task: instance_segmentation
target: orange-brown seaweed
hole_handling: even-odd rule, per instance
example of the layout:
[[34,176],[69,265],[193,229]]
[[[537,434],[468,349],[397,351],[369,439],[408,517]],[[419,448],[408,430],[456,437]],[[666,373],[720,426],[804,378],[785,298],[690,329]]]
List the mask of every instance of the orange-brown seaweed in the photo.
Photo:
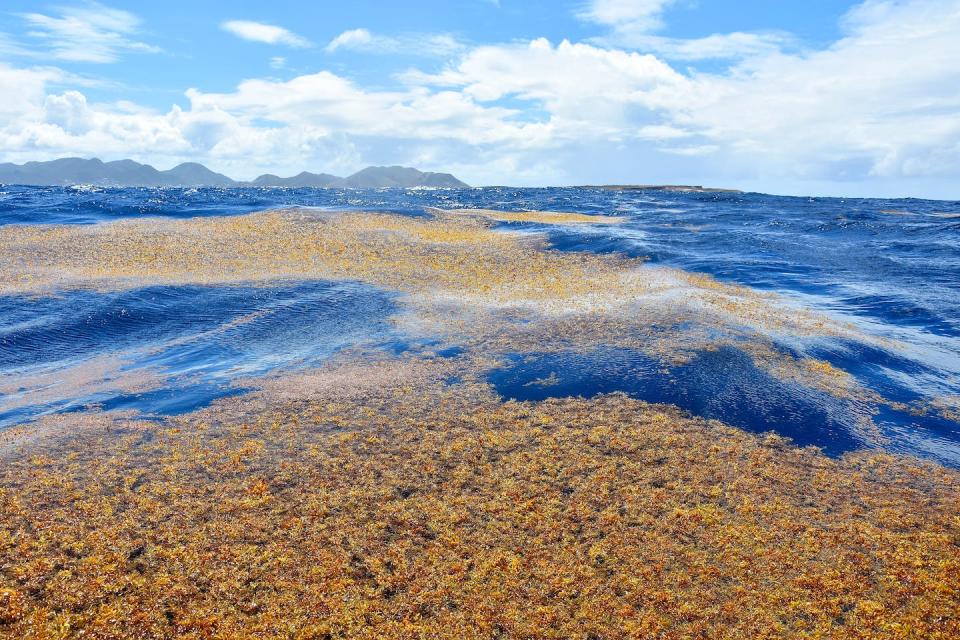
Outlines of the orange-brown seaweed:
[[[35,452],[23,451],[0,467],[0,637],[26,638],[957,638],[960,630],[960,477],[954,470],[882,454],[862,453],[836,460],[772,436],[758,436],[618,395],[526,403],[501,401],[461,362],[438,359],[387,360],[363,363],[352,361],[264,385],[264,391],[163,423],[102,419],[103,429],[86,429]],[[444,384],[453,373],[463,377],[457,385]]]
[[[257,390],[187,415],[150,422],[130,413],[88,411],[53,417],[0,433],[0,638],[78,638],[307,639],[388,638],[886,638],[960,638],[960,473],[907,457],[864,451],[835,459],[772,435],[756,435],[619,394],[528,402],[503,401],[482,376],[512,353],[586,351],[601,345],[639,350],[658,359],[666,372],[704,350],[735,346],[771,375],[848,400],[869,433],[871,409],[885,400],[828,362],[782,353],[774,339],[872,338],[780,297],[628,258],[549,250],[539,237],[494,230],[491,220],[561,224],[616,223],[618,219],[570,214],[436,211],[428,219],[364,213],[271,212],[226,218],[147,220],[74,227],[7,226],[0,230],[0,293],[43,296],[65,288],[121,289],[160,283],[272,283],[284,279],[355,279],[399,292],[398,330],[462,347],[460,357],[389,356],[356,348],[321,368],[234,383]],[[115,355],[59,384],[78,388],[141,389],[159,381],[121,378]],[[6,388],[42,392],[47,378],[6,380]],[[923,409],[955,416],[957,398],[940,398]],[[549,387],[559,379],[549,374],[528,384]]]

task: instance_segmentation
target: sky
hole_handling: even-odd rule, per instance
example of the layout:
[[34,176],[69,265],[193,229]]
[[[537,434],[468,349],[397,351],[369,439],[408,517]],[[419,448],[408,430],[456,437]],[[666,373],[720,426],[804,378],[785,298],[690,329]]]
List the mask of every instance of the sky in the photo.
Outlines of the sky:
[[452,173],[471,184],[526,186],[641,183],[699,184],[784,194],[960,199],[960,0],[807,0],[803,3],[760,0],[513,0],[297,2],[275,1],[58,2],[6,0],[0,5],[0,161],[18,162],[73,156],[139,160],[163,169],[192,160],[240,180],[266,173],[292,175],[304,170],[345,175],[369,165],[399,164]]

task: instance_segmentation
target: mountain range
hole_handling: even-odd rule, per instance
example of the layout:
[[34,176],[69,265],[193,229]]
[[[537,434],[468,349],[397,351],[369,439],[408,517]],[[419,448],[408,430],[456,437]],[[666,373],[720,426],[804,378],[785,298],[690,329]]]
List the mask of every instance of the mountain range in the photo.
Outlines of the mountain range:
[[250,182],[236,181],[225,175],[212,171],[201,164],[188,162],[164,171],[130,160],[104,162],[99,159],[62,158],[44,162],[30,162],[20,165],[9,163],[0,163],[0,184],[48,185],[59,186],[78,184],[91,184],[101,186],[133,186],[156,187],[170,186],[193,187],[205,186],[228,187],[256,186],[341,188],[430,187],[464,188],[469,186],[448,173],[422,172],[416,169],[401,166],[377,167],[372,166],[344,178],[324,173],[316,174],[304,171],[293,177],[284,178],[267,173]]

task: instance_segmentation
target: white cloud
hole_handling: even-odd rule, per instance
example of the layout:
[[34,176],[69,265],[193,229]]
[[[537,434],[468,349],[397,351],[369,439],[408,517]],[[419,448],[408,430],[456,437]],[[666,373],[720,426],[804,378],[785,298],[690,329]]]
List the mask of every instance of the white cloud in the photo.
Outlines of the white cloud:
[[581,19],[613,27],[617,29],[637,33],[653,31],[662,27],[662,13],[669,6],[674,4],[675,0],[590,0],[578,14]]
[[706,144],[702,145],[687,146],[675,147],[662,147],[661,152],[682,156],[702,156],[712,154],[716,152],[721,148],[717,145]]
[[[675,38],[644,34],[631,34],[629,38],[619,37],[617,41],[632,48],[654,53],[669,60],[693,61],[715,59],[739,59],[767,55],[774,55],[786,46],[793,43],[793,38],[787,34],[772,32],[761,33],[753,32],[734,32],[689,39]],[[608,38],[600,38],[598,42],[607,42]]]
[[632,137],[637,126],[653,123],[665,95],[674,96],[681,95],[688,90],[691,81],[654,56],[606,49],[564,41],[555,47],[543,38],[524,45],[484,46],[470,51],[456,67],[435,76],[420,76],[421,81],[435,85],[455,87],[480,103],[489,103],[508,98],[527,102],[529,110],[538,115],[539,121],[551,131],[553,143],[562,137],[571,140],[609,139],[618,140]]
[[78,6],[62,8],[57,16],[40,13],[28,13],[20,15],[27,24],[26,36],[46,45],[45,55],[57,59],[75,62],[109,63],[118,60],[122,52],[158,53],[160,48],[138,41],[132,37],[139,31],[140,19],[130,12],[106,7],[98,3],[92,2]]
[[228,114],[238,126],[249,127],[256,121],[265,121],[295,129],[308,129],[316,136],[326,136],[335,132],[355,135],[430,140],[454,140],[474,144],[494,143],[517,139],[525,125],[509,122],[510,110],[497,107],[481,107],[463,93],[452,91],[431,91],[424,87],[401,91],[365,91],[340,76],[325,71],[282,82],[258,79],[243,81],[234,92],[215,94],[192,89],[186,92],[191,104],[189,115],[193,117],[219,113]]
[[44,101],[44,110],[46,114],[46,122],[58,126],[67,133],[75,135],[82,134],[91,129],[94,123],[95,115],[88,106],[86,98],[82,93],[75,91],[68,91],[59,95],[47,95]]
[[386,36],[374,34],[363,27],[342,32],[331,40],[325,48],[327,52],[333,53],[339,50],[350,50],[370,53],[411,55],[416,56],[448,56],[463,50],[464,46],[449,34],[411,34],[400,36]]
[[361,28],[349,30],[343,32],[337,36],[327,45],[326,50],[331,53],[342,48],[356,48],[370,45],[373,41],[373,36],[369,30]]
[[639,128],[636,133],[636,137],[647,140],[664,141],[688,137],[694,134],[690,132],[673,126],[659,124],[661,125],[647,125]]
[[244,40],[268,44],[279,44],[302,48],[310,46],[310,41],[284,28],[278,26],[246,20],[229,20],[221,24],[222,29]]
[[0,61],[0,121],[0,126],[7,125],[4,129],[10,129],[20,119],[36,111],[38,106],[44,101],[48,84],[61,78],[61,72],[49,69],[16,69]]
[[0,32],[0,56],[29,56],[33,54],[33,52],[15,40],[8,34]]
[[697,90],[688,103],[675,103],[670,119],[679,126],[696,129],[712,141],[724,146],[738,162],[754,164],[754,170],[815,177],[893,177],[928,174],[953,175],[960,173],[960,157],[950,151],[960,143],[960,28],[960,6],[954,0],[919,0],[895,3],[872,0],[856,8],[845,20],[848,35],[825,50],[793,55],[771,55],[748,59],[727,75],[697,77]]
[[676,4],[676,0],[592,0],[577,14],[580,19],[601,25],[608,29],[606,34],[589,39],[594,43],[612,47],[625,47],[656,54],[670,60],[692,61],[714,59],[737,59],[774,53],[794,41],[789,34],[781,32],[744,32],[718,33],[696,38],[673,38],[654,34],[664,26],[662,13],[672,5]]

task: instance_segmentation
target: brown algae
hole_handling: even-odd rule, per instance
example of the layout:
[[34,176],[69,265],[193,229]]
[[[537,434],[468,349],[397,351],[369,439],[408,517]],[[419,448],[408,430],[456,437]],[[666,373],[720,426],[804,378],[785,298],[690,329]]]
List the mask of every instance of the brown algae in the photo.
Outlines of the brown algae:
[[[545,249],[539,235],[498,232],[490,227],[491,213],[434,211],[431,219],[358,212],[323,213],[293,210],[185,220],[146,219],[85,226],[7,226],[0,230],[0,292],[39,295],[62,288],[126,289],[154,284],[199,284],[268,283],[283,279],[353,279],[402,292],[409,315],[401,320],[407,329],[439,333],[459,342],[504,343],[534,340],[546,347],[587,348],[605,340],[657,351],[676,361],[710,341],[756,342],[768,349],[777,336],[823,337],[852,336],[864,342],[877,342],[852,327],[793,305],[778,297],[683,271],[644,265],[642,259]],[[790,367],[795,377],[821,379],[824,387],[836,388],[830,374],[791,364],[785,356],[772,371]],[[603,324],[603,332],[590,329]]]
[[[553,251],[536,235],[496,231],[494,221],[588,224],[565,214],[433,211],[429,219],[361,212],[322,213],[295,210],[188,220],[145,219],[92,226],[0,227],[0,293],[39,296],[67,288],[127,289],[152,284],[266,284],[286,279],[351,279],[401,292],[398,329],[464,347],[460,358],[402,357],[348,350],[324,368],[235,382],[259,391],[217,402],[207,409],[156,423],[109,411],[50,416],[0,436],[0,638],[780,638],[954,638],[960,636],[960,475],[955,471],[904,457],[862,451],[835,460],[772,435],[760,436],[617,394],[530,402],[502,401],[482,377],[512,353],[588,351],[602,345],[639,350],[670,368],[706,351],[735,346],[773,376],[846,399],[862,409],[861,426],[869,432],[871,407],[886,401],[828,362],[782,353],[775,339],[872,338],[780,297],[619,256]],[[62,383],[84,388],[145,388],[151,379],[122,380],[112,359]],[[943,414],[956,410],[954,397],[936,403]],[[553,373],[530,384],[547,387],[558,382]]]
[[542,224],[556,224],[560,225],[583,224],[598,224],[602,225],[619,224],[628,218],[614,216],[568,212],[538,211],[502,211],[483,209],[455,209],[451,210],[435,209],[427,209],[435,213],[449,215],[461,215],[474,216],[501,222],[530,222]]
[[[449,360],[389,360],[367,364],[345,363],[273,384],[268,390],[161,424],[101,417],[102,429],[88,429],[0,467],[0,635],[11,638],[572,638],[781,638],[955,638],[960,630],[960,475],[938,466],[864,452],[835,460],[772,436],[758,436],[615,394],[588,400],[564,399],[533,403],[503,402]],[[443,380],[459,371],[465,380],[450,387]]]

